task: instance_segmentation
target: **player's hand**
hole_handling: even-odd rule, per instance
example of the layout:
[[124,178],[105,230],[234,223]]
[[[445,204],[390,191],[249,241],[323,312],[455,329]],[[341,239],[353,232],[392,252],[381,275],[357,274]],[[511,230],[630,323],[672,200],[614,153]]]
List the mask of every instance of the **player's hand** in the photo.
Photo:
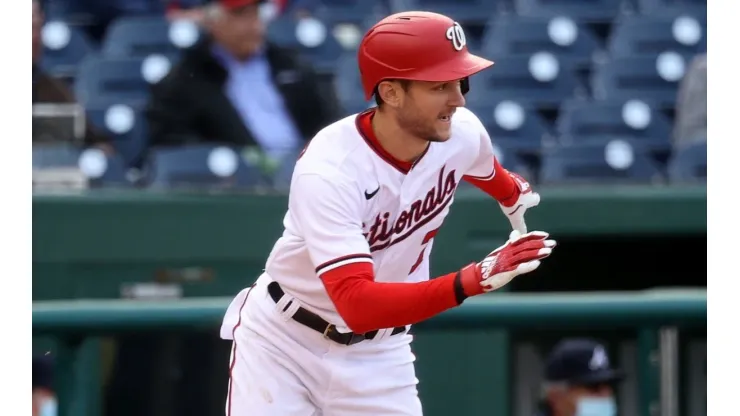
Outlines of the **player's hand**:
[[460,271],[460,282],[466,296],[472,296],[499,289],[507,284],[517,276],[531,272],[539,267],[541,260],[549,256],[556,245],[555,241],[548,238],[550,234],[539,231],[534,231],[526,234],[522,234],[514,230],[505,244],[488,254],[482,262],[470,264]]
[[527,228],[524,216],[527,209],[537,206],[540,202],[540,198],[539,194],[533,191],[531,186],[526,180],[516,173],[508,172],[516,184],[520,192],[509,200],[501,202],[500,207],[511,223],[512,229],[518,231],[522,234],[527,234]]

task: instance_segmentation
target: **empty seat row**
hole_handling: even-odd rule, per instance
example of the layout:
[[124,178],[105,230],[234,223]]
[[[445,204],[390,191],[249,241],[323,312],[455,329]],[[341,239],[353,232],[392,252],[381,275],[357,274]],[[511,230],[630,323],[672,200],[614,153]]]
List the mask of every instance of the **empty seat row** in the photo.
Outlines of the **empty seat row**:
[[[486,24],[480,45],[473,47],[495,60],[505,56],[548,51],[558,55],[565,65],[589,65],[594,55],[602,49],[599,39],[589,26],[566,14],[549,17],[521,17],[483,13],[476,1],[469,0],[462,3],[475,3],[478,15],[486,16]],[[706,51],[706,13],[688,12],[674,16],[623,16],[616,20],[605,50],[612,57],[633,56],[673,51],[686,56]],[[377,15],[366,15],[359,20],[345,19],[326,12],[316,18],[294,19],[290,17],[279,17],[268,26],[268,36],[273,42],[298,50],[321,69],[329,69],[345,50],[354,49],[365,31],[375,20]],[[157,16],[120,18],[110,25],[99,49],[99,53],[107,57],[145,57],[153,54],[175,56],[198,41],[203,34],[197,25],[189,21],[169,21]],[[50,21],[44,26],[42,38],[46,49],[44,64],[58,72],[68,72],[87,55],[97,50],[82,32],[60,21]]]
[[[514,99],[505,99],[497,102],[493,101],[467,105],[481,120],[495,142],[520,154],[539,154],[543,148],[576,143],[584,143],[605,138],[620,138],[634,140],[643,147],[657,153],[666,153],[671,149],[672,124],[669,118],[653,103],[636,99],[595,101],[591,100],[568,100],[559,107],[558,116],[554,124],[543,118],[533,105]],[[111,139],[114,146],[129,166],[137,165],[148,146],[148,133],[143,107],[134,105],[125,100],[117,101],[111,99],[110,104],[99,101],[96,105],[89,105],[86,110],[89,121]]]
[[[692,145],[676,152],[671,158],[665,170],[643,149],[626,140],[612,140],[554,147],[543,154],[538,178],[529,178],[541,183],[656,183],[663,182],[680,183],[702,182],[706,180],[706,142]],[[266,171],[259,159],[251,158],[241,149],[229,146],[209,145],[191,145],[175,148],[151,149],[142,180],[137,185],[152,188],[190,188],[207,187],[211,189],[222,188],[251,190],[261,187],[269,187],[284,190],[289,185],[297,152],[281,161],[272,171]],[[99,150],[93,149],[78,151],[62,146],[33,146],[34,169],[69,167],[77,168],[89,179],[92,186],[135,186],[119,156],[106,154]],[[521,172],[528,165],[507,149],[495,144],[495,149],[502,163],[511,170]]]

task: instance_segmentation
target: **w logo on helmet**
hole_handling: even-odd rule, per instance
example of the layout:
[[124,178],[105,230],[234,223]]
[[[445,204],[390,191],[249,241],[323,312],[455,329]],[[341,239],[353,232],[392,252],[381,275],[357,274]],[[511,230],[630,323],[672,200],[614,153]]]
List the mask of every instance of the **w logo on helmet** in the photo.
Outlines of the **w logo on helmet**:
[[446,38],[451,41],[453,46],[455,50],[460,51],[466,46],[466,38],[463,30],[460,24],[456,22],[454,22],[453,26],[449,27],[446,33]]

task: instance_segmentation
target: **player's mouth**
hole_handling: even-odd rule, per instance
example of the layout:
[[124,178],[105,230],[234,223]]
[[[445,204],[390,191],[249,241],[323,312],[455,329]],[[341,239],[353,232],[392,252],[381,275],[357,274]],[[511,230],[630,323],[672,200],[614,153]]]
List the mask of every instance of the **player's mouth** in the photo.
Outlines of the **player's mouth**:
[[438,117],[438,120],[444,123],[449,124],[451,121],[452,115],[455,113],[450,113],[448,114],[442,115]]

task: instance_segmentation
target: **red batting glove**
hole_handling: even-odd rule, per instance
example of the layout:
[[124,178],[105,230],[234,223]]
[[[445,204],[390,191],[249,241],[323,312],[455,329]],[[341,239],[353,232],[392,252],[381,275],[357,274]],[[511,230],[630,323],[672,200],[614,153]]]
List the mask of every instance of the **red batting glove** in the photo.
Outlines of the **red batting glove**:
[[556,241],[548,239],[549,234],[541,231],[534,231],[526,234],[522,234],[514,230],[505,244],[488,254],[482,262],[470,264],[461,270],[456,281],[456,294],[459,302],[468,297],[499,289],[509,283],[514,277],[531,272],[538,268],[541,260],[549,256],[556,245]]

